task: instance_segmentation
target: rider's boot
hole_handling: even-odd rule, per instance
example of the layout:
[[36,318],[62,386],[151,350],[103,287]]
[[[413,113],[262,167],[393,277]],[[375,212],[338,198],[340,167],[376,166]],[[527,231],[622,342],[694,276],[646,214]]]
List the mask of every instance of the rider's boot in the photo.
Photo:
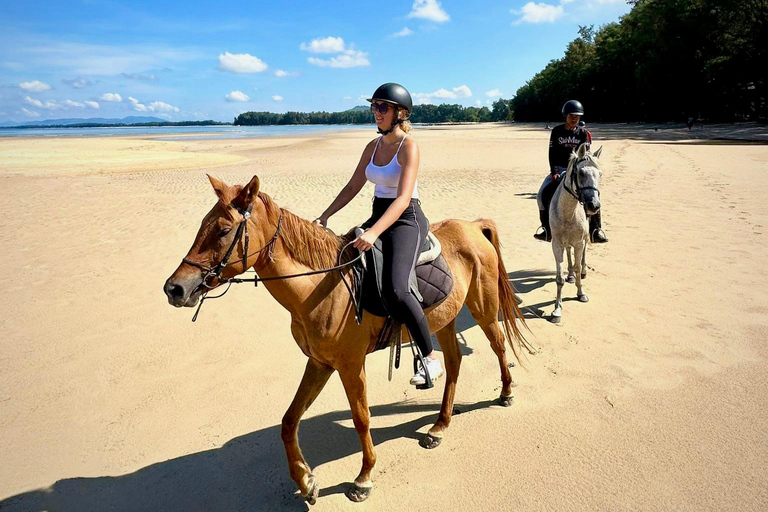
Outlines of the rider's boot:
[[604,243],[609,242],[607,238],[601,227],[601,212],[600,210],[589,218],[589,223],[590,239],[592,243]]
[[542,241],[551,242],[551,232],[549,220],[548,210],[540,210],[541,231],[534,234],[534,238]]

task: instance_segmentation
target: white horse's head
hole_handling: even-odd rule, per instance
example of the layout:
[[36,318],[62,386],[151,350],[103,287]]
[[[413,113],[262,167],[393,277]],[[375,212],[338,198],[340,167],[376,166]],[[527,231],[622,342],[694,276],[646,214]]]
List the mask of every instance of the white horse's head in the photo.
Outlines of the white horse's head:
[[581,144],[576,152],[572,153],[570,159],[566,178],[566,182],[574,191],[579,196],[579,201],[583,203],[588,215],[592,215],[598,212],[601,206],[600,200],[599,185],[601,174],[601,168],[599,162],[602,147],[594,153],[590,152],[586,144]]

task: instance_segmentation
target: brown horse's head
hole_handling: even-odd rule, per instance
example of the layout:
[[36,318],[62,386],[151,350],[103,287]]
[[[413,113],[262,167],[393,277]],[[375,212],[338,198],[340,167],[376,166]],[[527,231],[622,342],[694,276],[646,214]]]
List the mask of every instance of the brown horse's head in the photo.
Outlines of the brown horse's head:
[[238,226],[243,219],[242,212],[252,205],[251,217],[243,228],[249,231],[251,248],[256,249],[265,245],[272,235],[275,228],[269,217],[265,202],[259,200],[259,179],[255,175],[246,186],[230,186],[208,175],[219,201],[203,219],[192,246],[179,266],[165,283],[164,290],[170,304],[177,307],[194,307],[203,293],[208,289],[205,285],[214,286],[218,285],[217,279],[209,278],[205,283],[208,270],[214,268],[222,261],[230,247],[235,244],[228,264],[221,273],[221,277],[226,278],[240,274],[265,257],[265,254],[255,254],[249,249],[252,257],[244,264],[243,259],[244,254],[243,235],[239,240],[235,240]]

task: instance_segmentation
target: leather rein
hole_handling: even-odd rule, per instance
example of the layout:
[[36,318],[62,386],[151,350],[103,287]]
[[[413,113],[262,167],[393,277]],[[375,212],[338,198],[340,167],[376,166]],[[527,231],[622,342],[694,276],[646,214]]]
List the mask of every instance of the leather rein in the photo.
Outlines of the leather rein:
[[[253,253],[248,254],[249,237],[247,223],[251,216],[253,204],[250,204],[246,209],[242,209],[235,205],[231,205],[243,216],[237,227],[235,236],[223,259],[216,266],[208,267],[185,257],[182,262],[197,268],[206,273],[198,289],[205,288],[197,309],[192,319],[195,323],[204,300],[219,298],[227,293],[232,284],[248,282],[253,282],[255,287],[261,282],[301,277],[341,270],[352,265],[362,258],[364,253],[361,251],[358,256],[348,262],[324,269],[295,274],[269,277],[239,278],[222,278],[221,274],[227,265],[239,240],[243,238],[243,245],[242,272],[246,272],[248,268],[247,262],[250,257],[268,250],[268,261],[256,273],[262,270],[274,261],[274,245],[280,235],[283,217],[283,209],[281,208],[275,233],[265,245]],[[227,288],[221,294],[209,297],[207,293],[223,284],[227,284]],[[339,255],[339,262],[343,252],[353,242],[349,242],[341,251]],[[342,279],[352,295],[352,291],[342,274]],[[218,282],[214,285],[214,280]]]
[[574,162],[570,172],[571,175],[570,180],[572,183],[572,187],[575,188],[575,192],[570,188],[568,186],[564,177],[562,184],[564,189],[577,200],[581,205],[585,204],[581,196],[583,190],[592,190],[596,191],[599,197],[600,192],[598,188],[593,186],[579,186],[578,179],[578,173],[576,167],[579,162]]

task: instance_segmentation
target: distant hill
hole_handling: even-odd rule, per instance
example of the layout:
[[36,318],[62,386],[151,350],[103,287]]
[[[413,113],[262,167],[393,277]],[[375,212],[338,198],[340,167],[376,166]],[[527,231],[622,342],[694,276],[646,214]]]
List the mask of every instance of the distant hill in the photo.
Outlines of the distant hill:
[[164,119],[148,116],[130,116],[120,119],[96,118],[87,118],[50,119],[39,121],[35,121],[23,123],[7,122],[0,125],[6,127],[15,126],[68,125],[89,123],[94,124],[108,125],[113,124],[127,124],[150,123],[159,122],[163,123],[168,121]]
[[369,111],[370,110],[370,106],[366,106],[360,105],[347,110],[347,112],[367,111]]

